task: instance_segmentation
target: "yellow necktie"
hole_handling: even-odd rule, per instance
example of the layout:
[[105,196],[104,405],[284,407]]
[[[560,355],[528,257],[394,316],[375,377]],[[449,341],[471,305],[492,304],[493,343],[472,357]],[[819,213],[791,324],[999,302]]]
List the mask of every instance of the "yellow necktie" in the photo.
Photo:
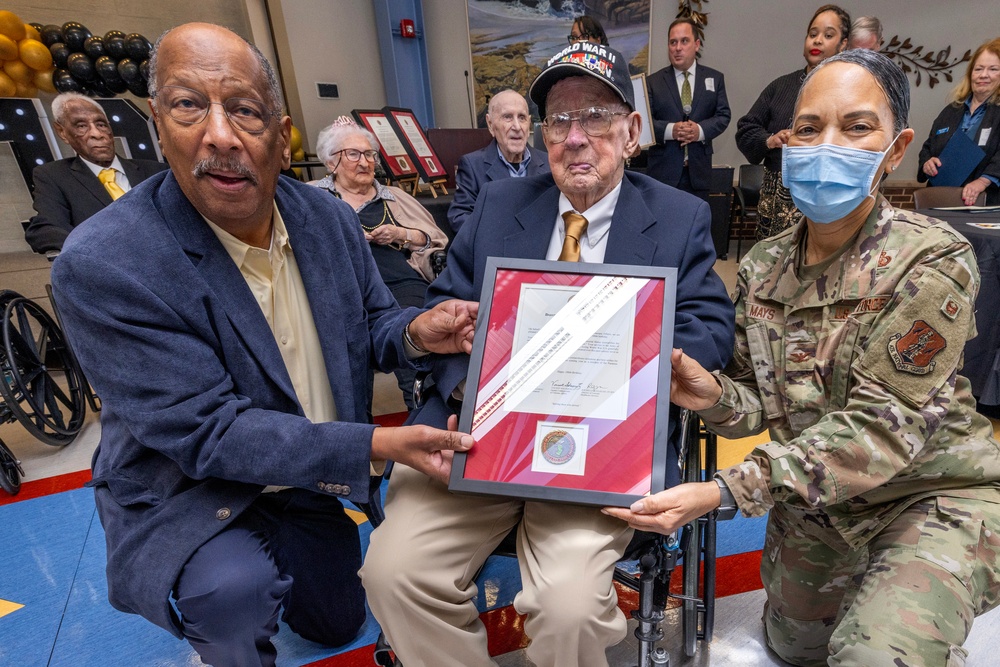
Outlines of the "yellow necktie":
[[565,225],[565,236],[562,250],[558,259],[562,261],[579,262],[581,251],[580,242],[587,229],[588,223],[587,219],[583,216],[570,210],[562,214]]
[[104,186],[113,201],[116,200],[125,194],[124,190],[116,183],[115,178],[116,171],[111,168],[105,168],[98,175],[99,180]]

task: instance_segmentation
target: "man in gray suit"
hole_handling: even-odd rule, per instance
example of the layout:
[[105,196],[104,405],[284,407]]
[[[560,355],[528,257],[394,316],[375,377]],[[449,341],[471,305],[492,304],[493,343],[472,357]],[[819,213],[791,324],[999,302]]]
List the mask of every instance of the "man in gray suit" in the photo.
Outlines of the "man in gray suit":
[[62,93],[53,100],[54,129],[58,136],[76,152],[77,156],[40,165],[33,171],[35,215],[31,219],[25,234],[26,240],[35,252],[56,254],[60,251],[66,238],[72,229],[101,210],[136,185],[150,176],[167,168],[166,164],[148,160],[130,160],[116,156],[112,131],[103,108],[92,99],[78,93]]
[[539,150],[532,152],[527,145],[531,132],[531,119],[527,104],[523,96],[513,90],[508,89],[498,93],[491,98],[486,116],[487,126],[494,139],[484,148],[465,155],[460,159],[456,176],[456,189],[453,202],[448,211],[449,224],[456,233],[471,214],[480,190],[485,183],[506,178],[530,176],[549,171],[546,153]]

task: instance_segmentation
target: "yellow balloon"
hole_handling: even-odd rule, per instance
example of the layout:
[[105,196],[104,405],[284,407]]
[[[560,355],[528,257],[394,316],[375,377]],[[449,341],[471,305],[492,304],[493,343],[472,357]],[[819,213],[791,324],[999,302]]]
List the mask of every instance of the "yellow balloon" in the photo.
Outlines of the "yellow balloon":
[[3,34],[0,34],[0,60],[14,60],[19,58],[18,44],[9,37]]
[[52,80],[54,69],[50,69],[46,71],[36,71],[33,78],[33,84],[40,90],[50,93],[56,93],[57,91]]
[[25,31],[27,39],[41,40],[40,34],[38,30],[29,24],[24,24]]
[[5,10],[0,10],[0,34],[5,35],[16,42],[26,37],[25,25],[17,15],[12,12]]
[[19,50],[20,60],[33,70],[42,71],[52,69],[53,65],[52,57],[48,48],[40,41],[33,39],[24,39],[19,42]]
[[6,74],[17,83],[30,84],[35,72],[20,60],[8,60],[3,63],[3,69]]
[[300,150],[302,147],[302,137],[301,133],[298,128],[293,125],[291,129],[290,140],[290,147],[293,154]]
[[16,84],[11,78],[1,71],[0,72],[0,98],[9,97],[13,97],[16,92]]
[[16,89],[14,97],[25,98],[30,98],[37,97],[37,89],[32,83],[24,84],[16,81]]
[[291,157],[293,161],[299,162],[305,160],[305,152],[301,147],[299,149],[293,152]]

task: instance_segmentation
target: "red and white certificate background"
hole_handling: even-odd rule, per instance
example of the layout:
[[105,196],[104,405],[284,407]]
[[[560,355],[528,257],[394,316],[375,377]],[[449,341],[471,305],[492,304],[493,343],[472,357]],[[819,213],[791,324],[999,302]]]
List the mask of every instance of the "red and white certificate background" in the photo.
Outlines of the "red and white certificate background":
[[[664,280],[650,279],[636,296],[636,309],[632,347],[628,409],[626,420],[567,417],[550,414],[511,412],[472,429],[476,444],[466,457],[463,479],[640,495],[650,493],[664,301]],[[589,275],[501,269],[497,273],[487,329],[485,350],[477,389],[476,408],[488,398],[483,390],[499,373],[508,374],[512,354],[521,284],[585,285],[594,277]],[[531,471],[537,426],[540,421],[588,425],[590,433],[584,475],[555,474]]]

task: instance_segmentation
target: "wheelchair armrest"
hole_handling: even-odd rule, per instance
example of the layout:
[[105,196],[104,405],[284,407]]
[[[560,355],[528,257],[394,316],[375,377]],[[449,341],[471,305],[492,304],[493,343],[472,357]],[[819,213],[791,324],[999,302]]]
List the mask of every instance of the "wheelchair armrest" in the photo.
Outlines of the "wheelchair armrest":
[[436,278],[443,271],[447,263],[447,254],[445,250],[438,250],[431,254],[431,265],[433,272]]

